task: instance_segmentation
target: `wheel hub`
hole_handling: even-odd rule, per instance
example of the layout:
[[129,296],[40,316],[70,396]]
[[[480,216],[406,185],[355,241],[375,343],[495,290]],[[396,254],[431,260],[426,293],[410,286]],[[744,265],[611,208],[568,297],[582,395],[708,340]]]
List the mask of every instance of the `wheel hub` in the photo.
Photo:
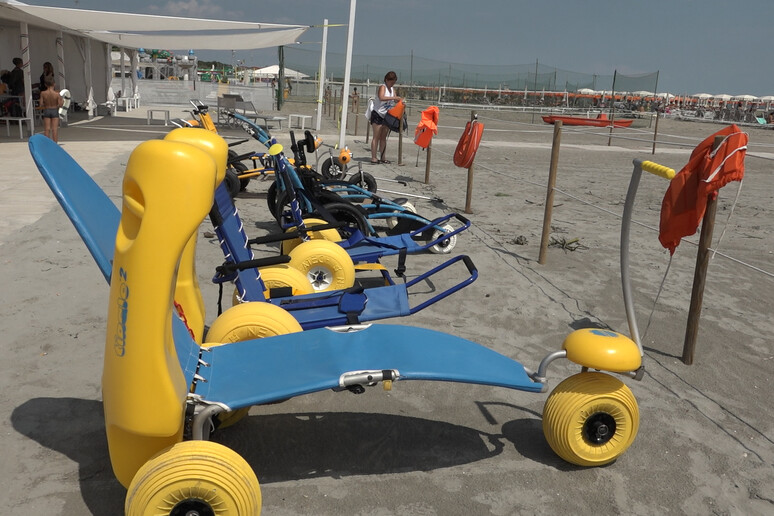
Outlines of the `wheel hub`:
[[170,512],[170,516],[216,516],[211,506],[202,500],[198,499],[187,499],[178,503]]
[[315,290],[321,290],[326,288],[331,285],[331,278],[327,270],[319,268],[314,268],[309,271],[308,276],[310,282]]
[[615,434],[616,428],[616,424],[615,419],[609,414],[600,412],[594,414],[587,419],[584,425],[584,434],[591,443],[599,445],[607,443]]

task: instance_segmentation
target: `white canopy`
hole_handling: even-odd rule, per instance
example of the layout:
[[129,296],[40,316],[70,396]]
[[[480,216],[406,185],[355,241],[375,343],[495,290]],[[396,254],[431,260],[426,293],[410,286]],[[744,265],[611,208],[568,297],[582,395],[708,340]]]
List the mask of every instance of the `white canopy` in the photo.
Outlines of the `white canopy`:
[[[264,78],[279,77],[279,65],[272,65],[270,66],[264,67],[252,71],[252,76],[256,78]],[[285,67],[284,70],[284,75],[286,78],[299,79],[305,78],[309,76],[298,71]]]
[[215,20],[86,10],[28,5],[14,0],[0,1],[0,14],[4,18],[25,22],[51,29],[80,33],[85,36],[124,48],[144,48],[224,50],[257,49],[294,43],[310,27],[301,25],[295,25]]

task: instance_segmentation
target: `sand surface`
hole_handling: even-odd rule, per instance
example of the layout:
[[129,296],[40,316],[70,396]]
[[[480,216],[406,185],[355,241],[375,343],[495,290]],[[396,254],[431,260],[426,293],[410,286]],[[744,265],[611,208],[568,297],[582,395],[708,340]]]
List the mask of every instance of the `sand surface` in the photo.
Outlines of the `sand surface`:
[[[542,434],[541,413],[547,395],[450,383],[398,382],[390,393],[376,387],[361,394],[322,392],[266,407],[253,407],[245,420],[213,437],[246,457],[262,484],[264,515],[638,514],[772,514],[774,510],[774,451],[773,382],[774,231],[774,131],[751,127],[745,179],[737,202],[735,182],[720,191],[714,242],[721,252],[709,264],[694,365],[681,362],[695,263],[697,234],[678,247],[657,304],[653,305],[670,258],[658,243],[656,229],[666,181],[646,174],[641,183],[631,238],[633,291],[645,350],[646,375],[641,382],[625,379],[638,401],[642,420],[636,441],[622,457],[607,467],[586,469],[567,465],[552,452]],[[661,119],[656,155],[651,155],[653,128],[640,119],[609,146],[606,129],[563,129],[550,236],[569,245],[549,247],[546,265],[538,265],[553,129],[528,115],[481,111],[486,128],[474,169],[471,228],[461,235],[453,252],[470,255],[481,275],[474,284],[418,314],[393,322],[443,331],[478,342],[533,368],[574,329],[593,326],[629,333],[622,301],[618,252],[621,214],[634,158],[651,159],[679,170],[686,162],[693,146],[722,126]],[[22,142],[3,139],[0,201],[4,221],[0,227],[2,362],[0,366],[0,482],[6,491],[3,515],[121,515],[125,491],[112,475],[105,438],[100,389],[108,289],[85,247],[42,181]],[[347,144],[383,189],[440,199],[410,198],[421,214],[431,216],[465,209],[467,171],[453,167],[452,154],[469,112],[442,110],[439,133],[433,143],[430,184],[424,184],[425,158],[406,137],[402,167],[397,164],[397,136],[389,137],[389,165],[370,165],[362,120]],[[98,121],[91,131],[68,127],[61,132],[63,145],[117,203],[126,159],[139,141],[162,135],[169,128],[146,126],[142,116]],[[222,257],[208,222],[200,227],[197,265],[210,323],[216,315],[217,288],[209,282]],[[270,182],[252,181],[236,201],[250,237],[265,234],[271,227],[264,194]],[[417,274],[441,262],[444,256],[425,254],[409,258],[409,274]],[[548,369],[551,387],[580,368],[562,360]],[[327,116],[320,134],[327,143],[335,142],[338,132]],[[287,112],[309,113],[311,107],[291,104]],[[237,147],[241,152],[260,148],[250,141]],[[411,111],[410,127],[419,120],[418,110]],[[286,130],[274,134],[288,145]],[[263,247],[259,256],[276,252]]]

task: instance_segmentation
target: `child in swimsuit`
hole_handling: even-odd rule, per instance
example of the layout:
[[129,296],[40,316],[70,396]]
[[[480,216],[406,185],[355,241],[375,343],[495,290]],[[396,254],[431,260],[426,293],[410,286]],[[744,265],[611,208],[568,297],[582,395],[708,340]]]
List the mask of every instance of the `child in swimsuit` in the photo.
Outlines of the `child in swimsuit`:
[[44,132],[45,136],[51,138],[54,142],[58,142],[59,113],[59,109],[63,104],[63,100],[56,88],[55,82],[53,76],[45,76],[46,90],[42,91],[40,95],[40,101],[42,109],[42,115],[44,123]]

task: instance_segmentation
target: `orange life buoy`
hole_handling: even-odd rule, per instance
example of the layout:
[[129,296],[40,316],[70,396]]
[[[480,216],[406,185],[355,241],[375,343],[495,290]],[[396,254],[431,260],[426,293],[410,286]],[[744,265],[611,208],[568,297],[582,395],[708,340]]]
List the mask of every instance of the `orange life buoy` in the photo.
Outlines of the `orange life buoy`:
[[482,137],[484,125],[476,120],[468,122],[456,148],[454,155],[454,164],[459,167],[464,168],[469,168],[472,164]]

